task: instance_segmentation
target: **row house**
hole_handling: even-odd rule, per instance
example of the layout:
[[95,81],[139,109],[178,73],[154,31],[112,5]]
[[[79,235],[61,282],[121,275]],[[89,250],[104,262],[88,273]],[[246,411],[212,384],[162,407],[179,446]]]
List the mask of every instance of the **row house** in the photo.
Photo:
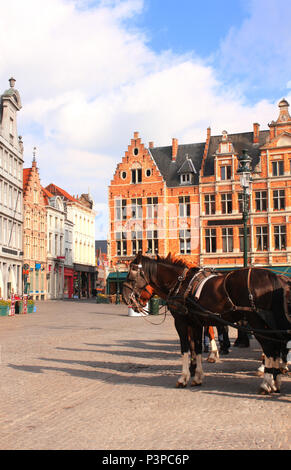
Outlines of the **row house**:
[[90,297],[95,288],[96,280],[95,251],[95,219],[96,213],[94,209],[94,204],[93,200],[89,194],[82,194],[80,197],[71,195],[63,189],[53,184],[49,184],[46,188],[50,193],[61,198],[65,207],[67,220],[71,222],[71,228],[66,235],[68,244],[68,237],[71,237],[72,248],[71,252],[72,260],[72,268],[66,267],[64,273],[65,285],[70,297],[72,292],[75,297]]
[[248,240],[249,264],[259,266],[279,266],[282,272],[287,272],[291,259],[290,207],[291,203],[291,120],[288,109],[289,103],[284,99],[279,102],[279,117],[270,123],[267,130],[260,130],[260,124],[254,123],[251,132],[233,134],[223,131],[221,135],[213,136],[209,127],[205,142],[179,145],[178,140],[173,137],[171,146],[155,147],[152,141],[146,148],[136,131],[115,173],[109,187],[109,259],[113,267],[122,262],[124,266],[140,251],[145,254],[166,256],[170,252],[198,265],[225,268],[243,266],[242,188],[237,173],[239,157],[245,149],[252,160],[252,179],[249,203]]
[[48,283],[47,250],[47,218],[46,199],[42,189],[39,173],[34,153],[32,164],[30,168],[23,168],[23,200],[24,216],[23,239],[23,268],[24,282],[23,291],[31,296],[34,300],[45,300],[49,297],[47,287]]
[[17,113],[22,107],[19,93],[15,86],[15,78],[9,80],[10,87],[0,97],[0,298],[7,298],[14,294],[22,292],[22,271],[23,253],[22,249],[23,205],[23,186],[22,182],[23,156],[23,146],[21,137],[17,134]]
[[64,276],[65,254],[64,234],[65,216],[64,206],[63,202],[59,196],[55,196],[49,192],[46,188],[42,188],[46,203],[47,231],[47,264],[48,268],[47,277],[47,299],[61,299],[63,296]]

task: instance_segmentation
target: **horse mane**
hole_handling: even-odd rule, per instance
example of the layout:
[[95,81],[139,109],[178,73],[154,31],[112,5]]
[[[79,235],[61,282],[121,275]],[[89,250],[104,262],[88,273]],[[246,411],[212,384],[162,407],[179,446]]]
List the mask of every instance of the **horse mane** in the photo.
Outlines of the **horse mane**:
[[159,261],[165,264],[173,266],[171,265],[173,265],[181,267],[191,267],[191,265],[187,262],[180,258],[174,257],[170,252],[167,257],[162,257],[158,256],[157,259],[157,261]]

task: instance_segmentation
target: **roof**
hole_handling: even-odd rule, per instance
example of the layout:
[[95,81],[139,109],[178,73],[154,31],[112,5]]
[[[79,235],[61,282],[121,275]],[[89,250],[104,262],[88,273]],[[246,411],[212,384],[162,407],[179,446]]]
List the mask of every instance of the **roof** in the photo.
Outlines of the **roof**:
[[101,250],[102,253],[107,253],[107,240],[95,240],[95,250]]
[[58,195],[61,196],[67,200],[74,202],[80,202],[72,196],[67,192],[61,188],[52,183],[45,187],[45,189],[46,189],[54,195]]
[[[253,143],[253,132],[249,132],[234,134],[228,134],[228,142],[232,142],[234,149],[234,153],[241,154],[243,149],[246,149],[248,154],[252,159],[252,168],[254,169],[257,164],[258,164],[260,155],[260,147],[266,143],[269,133],[268,129],[264,131],[260,131],[259,136],[259,143]],[[222,138],[221,134],[217,136],[212,136],[210,139],[209,147],[207,155],[204,166],[204,176],[209,176],[214,174],[214,157]]]
[[47,188],[42,187],[42,192],[43,190],[44,198],[47,205],[49,203],[48,198],[54,197],[54,195],[46,189]]
[[23,191],[25,192],[27,188],[28,182],[31,172],[32,168],[27,168],[23,169]]
[[189,157],[190,156],[186,155],[186,159],[178,171],[178,174],[189,173],[197,173],[194,165],[192,161]]
[[182,144],[178,146],[177,156],[175,161],[172,161],[172,146],[151,148],[149,150],[156,164],[168,187],[180,186],[180,182],[179,171],[186,161],[187,154],[196,171],[194,174],[194,180],[193,184],[197,185],[199,181],[199,177],[198,173],[200,169],[204,151],[205,143],[194,143],[192,144]]

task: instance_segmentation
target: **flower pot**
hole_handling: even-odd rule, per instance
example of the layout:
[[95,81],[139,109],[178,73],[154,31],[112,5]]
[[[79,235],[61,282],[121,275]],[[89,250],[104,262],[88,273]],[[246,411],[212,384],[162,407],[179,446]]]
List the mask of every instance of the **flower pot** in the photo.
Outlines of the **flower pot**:
[[8,316],[9,310],[9,306],[7,305],[0,305],[0,316]]

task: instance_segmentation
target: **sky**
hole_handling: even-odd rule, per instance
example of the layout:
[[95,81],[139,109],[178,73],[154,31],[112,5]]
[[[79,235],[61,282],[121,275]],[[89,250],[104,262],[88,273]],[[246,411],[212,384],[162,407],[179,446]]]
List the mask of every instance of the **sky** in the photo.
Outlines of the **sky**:
[[0,26],[0,94],[9,87],[8,80],[13,75],[22,101],[22,108],[18,115],[18,134],[23,136],[25,168],[31,166],[34,146],[42,184],[45,186],[53,182],[73,195],[90,192],[95,202],[96,212],[96,239],[106,239],[108,230],[108,185],[136,130],[145,144],[153,140],[156,146],[170,145],[174,136],[181,143],[204,142],[206,137],[206,130],[209,125],[213,136],[226,129],[229,133],[251,131],[253,122],[259,122],[262,129],[268,129],[267,124],[278,116],[278,102],[284,97],[291,102],[291,41],[290,28],[291,0],[209,0],[21,0],[0,0],[1,11]]

